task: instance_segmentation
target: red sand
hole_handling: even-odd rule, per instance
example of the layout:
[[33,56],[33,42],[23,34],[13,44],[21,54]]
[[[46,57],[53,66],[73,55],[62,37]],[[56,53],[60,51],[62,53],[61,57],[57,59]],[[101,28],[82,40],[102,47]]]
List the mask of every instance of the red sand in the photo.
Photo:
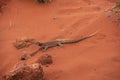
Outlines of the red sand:
[[[21,54],[24,50],[17,50],[13,47],[12,43],[18,38],[25,37],[33,37],[38,40],[43,42],[59,38],[75,38],[79,37],[83,35],[89,34],[96,31],[96,30],[100,30],[98,34],[95,36],[91,38],[84,41],[78,43],[72,44],[63,45],[62,47],[57,47],[49,49],[45,52],[41,52],[41,51],[36,55],[27,61],[29,63],[34,62],[40,55],[45,53],[53,55],[53,59],[54,63],[50,66],[48,67],[44,67],[45,74],[48,79],[49,80],[120,80],[120,27],[115,24],[112,20],[107,17],[105,11],[110,8],[115,4],[115,0],[53,0],[53,2],[52,3],[44,4],[39,4],[35,2],[33,1],[35,0],[11,0],[5,9],[3,14],[0,15],[0,37],[1,35],[0,42],[0,64],[1,62],[0,71],[0,75],[1,77],[9,71],[16,63],[20,62],[19,58]],[[37,47],[33,46],[28,51],[32,51],[36,49],[36,48]]]

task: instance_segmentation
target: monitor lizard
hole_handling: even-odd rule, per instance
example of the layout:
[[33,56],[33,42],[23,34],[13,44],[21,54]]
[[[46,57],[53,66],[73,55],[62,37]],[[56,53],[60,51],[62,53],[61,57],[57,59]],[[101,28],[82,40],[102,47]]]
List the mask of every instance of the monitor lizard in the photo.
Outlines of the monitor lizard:
[[49,48],[57,46],[62,46],[62,44],[65,44],[76,43],[91,37],[95,35],[98,31],[95,32],[89,35],[81,37],[77,39],[65,40],[67,39],[59,39],[52,41],[42,43],[40,42],[35,42],[35,45],[41,46],[41,50],[44,51],[45,51]]
[[42,43],[37,41],[38,42],[33,43],[36,45],[41,47],[29,54],[23,54],[20,58],[22,59],[20,60],[25,60],[31,57],[36,54],[39,50],[45,51],[49,48],[57,46],[62,46],[62,44],[65,44],[76,43],[89,38],[95,35],[98,31],[95,32],[89,35],[81,37],[77,39],[65,40],[67,39],[62,40],[64,39],[59,39],[52,41]]

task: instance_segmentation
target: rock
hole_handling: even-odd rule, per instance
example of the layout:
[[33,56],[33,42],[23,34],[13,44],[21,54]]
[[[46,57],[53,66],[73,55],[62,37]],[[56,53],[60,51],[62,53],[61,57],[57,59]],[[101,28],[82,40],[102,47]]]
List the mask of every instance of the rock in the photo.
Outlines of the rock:
[[28,47],[36,42],[36,40],[32,38],[22,38],[20,39],[16,39],[16,40],[13,44],[15,48],[20,49],[27,47]]
[[7,80],[45,80],[43,69],[40,65],[39,63],[36,63],[32,64],[25,64],[19,65],[16,67],[6,75],[5,75],[4,79]]
[[53,63],[52,56],[48,54],[43,54],[37,61],[37,62],[43,64],[41,65],[45,65],[52,64]]

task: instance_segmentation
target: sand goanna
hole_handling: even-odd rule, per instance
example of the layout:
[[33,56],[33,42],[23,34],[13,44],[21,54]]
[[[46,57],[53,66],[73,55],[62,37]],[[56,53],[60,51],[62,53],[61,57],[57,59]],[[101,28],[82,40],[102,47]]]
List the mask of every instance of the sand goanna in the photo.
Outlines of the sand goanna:
[[37,41],[38,42],[33,43],[36,45],[41,47],[29,54],[24,54],[21,56],[21,60],[25,60],[31,57],[36,54],[39,50],[45,51],[49,48],[57,46],[62,46],[62,44],[65,44],[76,43],[89,38],[95,35],[98,31],[95,32],[89,35],[81,37],[77,39],[66,40],[64,39],[60,39],[52,41],[42,43]]
[[64,39],[59,39],[52,41],[47,42],[43,43],[39,42],[34,43],[39,46],[41,46],[41,50],[44,51],[45,51],[49,48],[57,46],[62,46],[62,44],[65,44],[76,43],[91,37],[95,35],[98,31],[95,32],[89,35],[81,37],[77,39],[66,40]]

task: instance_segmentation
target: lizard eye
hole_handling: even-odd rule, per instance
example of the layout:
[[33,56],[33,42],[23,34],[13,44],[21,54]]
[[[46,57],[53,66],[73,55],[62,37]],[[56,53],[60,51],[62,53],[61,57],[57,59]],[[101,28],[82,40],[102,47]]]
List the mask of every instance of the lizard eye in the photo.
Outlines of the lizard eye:
[[42,47],[42,49],[45,49],[45,47]]

